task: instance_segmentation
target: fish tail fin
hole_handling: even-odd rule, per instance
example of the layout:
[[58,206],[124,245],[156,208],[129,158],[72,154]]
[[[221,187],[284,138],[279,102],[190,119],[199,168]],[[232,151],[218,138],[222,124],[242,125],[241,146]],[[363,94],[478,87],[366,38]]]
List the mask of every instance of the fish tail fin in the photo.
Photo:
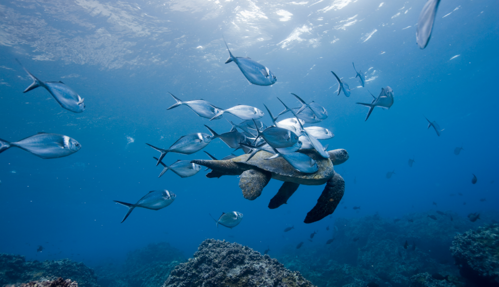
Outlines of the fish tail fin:
[[226,42],[224,36],[223,38],[224,42],[227,49],[229,53],[229,57],[226,61],[225,64],[227,64],[233,61],[234,61],[235,57],[232,54]]
[[269,117],[270,115],[272,121],[275,126],[276,124],[275,120],[277,119],[277,118],[273,116],[273,115],[266,105],[264,104],[265,107],[269,114]]
[[169,171],[169,166],[168,166],[161,161],[160,162],[158,158],[154,157],[153,158],[157,161],[159,161],[159,162],[164,168],[158,177],[159,179],[168,169]]
[[166,109],[169,110],[175,108],[183,104],[183,103],[180,99],[176,97],[171,93],[169,92],[170,94],[176,102],[176,103],[171,106],[168,108]]
[[373,110],[375,106],[372,104],[363,103],[357,102],[357,104],[358,104],[369,107],[369,110],[367,115],[365,121],[367,121]]
[[224,114],[224,110],[219,110],[219,112],[213,116],[210,120],[211,121],[220,117]]
[[217,160],[215,157],[206,151],[203,151],[213,160]]
[[[356,73],[357,73],[354,63],[353,61],[352,63],[353,67]],[[357,74],[356,78],[358,76]]]
[[11,143],[2,139],[0,139],[0,153],[2,153],[3,152],[11,147]]
[[25,93],[37,88],[41,86],[42,86],[42,84],[40,80],[38,79],[25,68],[16,57],[15,61],[16,60],[32,79],[33,81],[33,83],[22,92]]
[[298,99],[302,105],[300,109],[296,113],[298,114],[302,112],[305,108],[309,107],[309,105],[302,99],[297,95],[293,93],[290,93]]
[[209,214],[212,219],[216,222],[216,226],[218,227],[218,220],[217,220],[210,214]]
[[208,126],[206,124],[205,127],[209,130],[212,135],[212,139],[220,138],[219,137],[220,135],[218,134]]
[[339,87],[338,88],[338,95],[340,95],[341,91],[341,86],[342,88],[341,83],[341,81],[337,75],[332,71],[330,72],[334,75],[338,82]]
[[123,223],[127,218],[136,206],[137,205],[132,204],[119,201],[115,200],[113,201],[115,202],[122,205],[127,207],[128,208],[129,208],[128,212],[126,214],[123,219],[121,223]]
[[150,144],[147,143],[145,144],[160,152],[161,154],[157,162],[156,166],[158,166],[169,151],[169,150],[162,149],[154,146]]
[[427,126],[428,130],[432,125],[431,121],[425,117],[425,118],[428,122],[428,128]]
[[261,132],[260,132],[257,124],[255,120],[253,118],[252,120],[255,126],[256,132],[257,130],[257,135],[253,143],[253,145],[256,145],[256,143],[258,139],[261,135]]

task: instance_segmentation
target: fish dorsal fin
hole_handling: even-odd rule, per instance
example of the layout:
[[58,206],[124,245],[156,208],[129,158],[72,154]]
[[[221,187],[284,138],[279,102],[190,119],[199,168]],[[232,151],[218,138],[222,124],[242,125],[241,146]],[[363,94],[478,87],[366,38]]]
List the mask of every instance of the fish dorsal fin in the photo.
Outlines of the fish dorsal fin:
[[225,213],[224,211],[219,218],[218,220],[219,222],[222,217],[223,215],[224,217]]
[[206,151],[203,151],[213,160],[218,160],[216,158]]

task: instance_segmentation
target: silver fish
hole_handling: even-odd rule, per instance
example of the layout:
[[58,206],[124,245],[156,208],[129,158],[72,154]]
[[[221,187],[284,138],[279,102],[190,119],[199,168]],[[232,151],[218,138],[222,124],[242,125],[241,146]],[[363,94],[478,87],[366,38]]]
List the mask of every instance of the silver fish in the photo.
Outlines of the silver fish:
[[432,126],[437,134],[437,136],[440,136],[441,132],[444,130],[440,128],[440,127],[436,121],[433,121],[433,122],[429,120],[425,117],[427,120],[429,124],[428,125],[428,130]]
[[[299,108],[292,108],[292,110],[297,116],[300,120],[306,123],[317,123],[322,121],[316,114],[313,110],[306,108],[301,107]],[[279,113],[278,117],[290,111],[289,107],[283,111]]]
[[233,212],[222,213],[222,214],[217,221],[212,216],[212,218],[216,223],[217,228],[219,224],[223,226],[227,227],[231,229],[238,225],[242,220],[243,218],[243,214],[237,211],[231,211]]
[[[316,151],[324,158],[329,158],[329,155],[325,150],[321,143],[314,137],[309,134],[308,133],[303,127],[303,126],[299,120],[298,122],[300,125],[303,135],[305,135],[310,141]],[[283,101],[279,98],[277,99],[284,105],[286,109],[289,109]],[[298,118],[296,114],[293,110],[289,110],[293,113],[294,116]]]
[[263,86],[269,86],[275,83],[277,80],[274,74],[266,67],[251,59],[247,57],[234,57],[229,49],[227,44],[224,40],[226,46],[229,53],[229,59],[224,63],[227,64],[232,62],[236,63],[239,68],[248,81],[253,84]]
[[[182,178],[184,178],[192,176],[196,174],[200,171],[201,167],[201,166],[194,163],[190,163],[192,162],[188,160],[177,160],[177,161],[169,166],[165,165],[162,161],[160,163],[164,168],[158,177],[159,179],[166,171],[171,170],[175,173]],[[157,159],[159,158],[153,157],[156,161],[159,160]]]
[[[256,128],[263,130],[267,128],[266,124],[258,120],[246,120],[238,124],[234,124],[233,122],[229,122],[234,126],[235,126],[240,129],[246,133],[244,135],[248,137],[255,137],[257,136],[256,132]],[[256,127],[255,125],[255,121],[257,125]]]
[[359,73],[355,68],[355,66],[353,62],[352,63],[353,67],[356,73],[356,79],[358,76],[361,86],[364,87],[365,85],[365,77],[363,73],[359,69]]
[[202,149],[208,145],[217,136],[213,135],[209,135],[204,133],[194,133],[182,137],[178,139],[175,143],[171,145],[169,149],[163,149],[159,148],[147,143],[146,144],[156,150],[160,152],[161,154],[156,165],[157,166],[168,152],[172,152],[184,154],[192,154]]
[[296,134],[289,130],[273,126],[268,128],[261,132],[257,129],[258,137],[263,137],[267,143],[271,146],[275,148],[285,148],[290,147],[294,145],[298,142],[298,137]]
[[307,136],[303,135],[302,134],[299,138],[299,142],[303,143],[300,149],[301,150],[314,150],[314,147],[311,142],[308,138]]
[[273,123],[273,126],[276,127],[286,129],[293,132],[294,133],[299,137],[301,133],[301,129],[299,123],[298,125],[298,121],[302,122],[303,125],[306,121],[296,118],[289,118],[276,122],[276,121],[279,116],[275,117],[274,117],[272,113],[266,105],[264,104],[265,107]]
[[115,200],[114,201],[129,208],[121,223],[123,223],[134,209],[134,208],[139,207],[148,209],[153,210],[159,210],[168,206],[175,200],[176,196],[175,194],[166,190],[154,190],[156,191],[151,191],[140,199],[137,203],[133,204]]
[[289,152],[285,149],[274,149],[275,155],[267,159],[270,160],[274,158],[281,157],[285,159],[293,168],[299,172],[303,173],[310,174],[314,173],[318,171],[318,166],[315,160],[304,154],[297,152]]
[[456,155],[459,155],[460,153],[463,149],[463,147],[456,147],[454,151],[455,156]]
[[385,109],[389,109],[393,104],[394,103],[394,99],[393,90],[388,86],[384,88],[383,87],[380,94],[377,99],[374,95],[370,94],[373,96],[374,100],[370,103],[363,103],[357,102],[357,105],[358,104],[369,107],[369,110],[365,120],[366,122],[375,107],[380,107]]
[[39,87],[45,88],[63,108],[75,113],[82,113],[85,109],[84,99],[82,98],[74,91],[68,86],[61,81],[56,82],[52,81],[44,82],[40,80],[33,75],[16,59],[16,60],[23,68],[32,79],[33,83],[29,87],[25,89],[23,93],[28,92]]
[[313,126],[309,127],[305,127],[305,131],[306,130],[308,134],[320,140],[322,140],[329,139],[334,137],[334,135],[331,131],[326,128],[321,127],[317,126]]
[[338,90],[338,94],[339,96],[342,90],[344,94],[347,97],[351,96],[350,95],[350,89],[347,83],[344,82],[340,80],[340,79],[332,70],[331,72],[335,77],[337,80],[339,85]]
[[10,142],[0,139],[0,154],[11,147],[17,147],[27,151],[41,158],[46,159],[58,158],[68,156],[80,150],[81,144],[74,139],[67,136],[49,133],[40,133],[26,138],[16,142]]
[[303,109],[309,108],[315,115],[316,115],[318,119],[323,120],[327,118],[328,116],[327,110],[322,106],[314,102],[307,103],[297,95],[293,93],[290,93],[294,96],[302,103],[302,107],[300,109],[297,113],[299,116]]
[[225,112],[229,113],[241,119],[246,120],[258,119],[264,116],[263,112],[260,110],[258,108],[246,105],[238,105],[225,110],[220,110],[210,121],[216,118],[218,118],[222,116]]
[[186,101],[184,102],[172,94],[170,92],[170,94],[176,102],[176,103],[171,106],[166,110],[169,110],[175,108],[182,105],[185,105],[192,109],[198,116],[209,119],[217,119],[216,115],[219,113],[220,109],[214,106],[210,103],[204,100],[198,100]]
[[238,131],[237,130],[236,128],[232,128],[229,132],[221,134],[217,134],[216,132],[206,125],[205,125],[216,138],[220,138],[225,144],[231,148],[235,148],[236,149],[240,147],[240,144],[246,142],[246,136]]
[[431,36],[434,23],[436,15],[440,0],[428,0],[421,12],[419,17],[416,34],[416,39],[418,44],[421,49],[424,49],[428,44]]

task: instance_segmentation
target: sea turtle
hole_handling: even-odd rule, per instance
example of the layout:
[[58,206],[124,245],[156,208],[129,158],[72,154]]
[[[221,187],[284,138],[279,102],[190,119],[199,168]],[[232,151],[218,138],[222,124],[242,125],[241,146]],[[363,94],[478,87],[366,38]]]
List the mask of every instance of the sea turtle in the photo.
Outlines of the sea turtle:
[[343,178],[338,174],[334,172],[333,165],[337,165],[346,161],[349,157],[347,151],[342,149],[327,151],[330,157],[327,159],[322,158],[315,150],[303,152],[315,160],[318,166],[318,171],[312,174],[308,174],[302,173],[296,170],[284,159],[280,157],[268,159],[272,154],[262,150],[255,155],[248,161],[249,154],[245,154],[237,157],[225,160],[193,160],[192,163],[204,166],[213,170],[206,175],[209,178],[218,178],[224,175],[236,175],[240,176],[240,180],[239,185],[246,199],[253,200],[259,196],[272,177],[273,178],[284,182],[278,192],[271,200],[269,204],[269,208],[274,209],[287,202],[287,201],[298,188],[300,184],[309,185],[320,185],[327,183],[325,188],[318,200],[316,205],[307,215],[304,221],[306,223],[312,223],[320,220],[328,215],[333,213],[340,201],[344,193],[345,184]]

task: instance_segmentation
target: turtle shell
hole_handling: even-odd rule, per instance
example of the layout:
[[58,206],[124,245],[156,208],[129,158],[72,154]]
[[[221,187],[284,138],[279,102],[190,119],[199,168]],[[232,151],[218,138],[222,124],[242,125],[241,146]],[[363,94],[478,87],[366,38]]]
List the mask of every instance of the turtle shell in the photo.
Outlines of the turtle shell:
[[306,152],[306,154],[316,161],[318,167],[318,171],[312,174],[308,174],[302,173],[293,168],[284,158],[280,157],[272,159],[266,159],[274,155],[265,151],[260,151],[247,162],[246,161],[250,154],[245,154],[232,159],[233,162],[239,165],[245,165],[255,167],[262,170],[270,172],[272,174],[272,178],[283,181],[307,185],[321,185],[325,183],[334,176],[335,172],[331,160],[323,158],[315,151]]

